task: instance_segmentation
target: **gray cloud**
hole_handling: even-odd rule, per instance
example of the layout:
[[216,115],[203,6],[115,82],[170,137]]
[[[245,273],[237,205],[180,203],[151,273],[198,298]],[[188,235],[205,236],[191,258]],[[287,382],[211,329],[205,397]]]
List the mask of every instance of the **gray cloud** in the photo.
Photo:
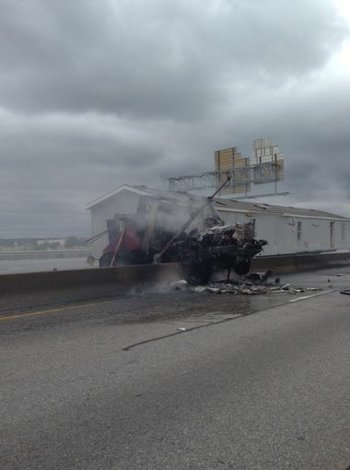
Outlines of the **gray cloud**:
[[166,177],[212,170],[214,149],[236,145],[249,155],[252,138],[266,135],[274,138],[286,155],[288,184],[298,194],[308,195],[311,204],[316,193],[326,202],[325,188],[332,192],[337,185],[339,199],[347,196],[349,138],[347,128],[350,102],[348,80],[328,72],[330,61],[349,34],[346,24],[338,17],[331,1],[306,0],[296,5],[286,0],[212,0],[203,4],[200,0],[165,2],[161,0],[105,0],[97,2],[92,0],[28,0],[24,1],[0,0],[0,90],[1,232],[18,236],[45,231],[56,235],[88,232],[88,214],[84,211],[85,203],[123,183],[161,185]]
[[344,34],[344,28],[336,22],[329,4],[307,0],[299,9],[289,1],[271,0],[264,2],[227,1],[202,3],[198,0],[172,2],[171,6],[159,0],[127,2],[80,0],[74,2],[29,0],[21,3],[6,0],[4,4],[1,44],[1,53],[6,71],[2,74],[0,98],[5,105],[34,111],[67,110],[74,112],[96,110],[131,115],[170,117],[180,119],[192,119],[209,112],[215,101],[226,101],[226,89],[242,82],[279,83],[289,77],[305,74],[322,65]]

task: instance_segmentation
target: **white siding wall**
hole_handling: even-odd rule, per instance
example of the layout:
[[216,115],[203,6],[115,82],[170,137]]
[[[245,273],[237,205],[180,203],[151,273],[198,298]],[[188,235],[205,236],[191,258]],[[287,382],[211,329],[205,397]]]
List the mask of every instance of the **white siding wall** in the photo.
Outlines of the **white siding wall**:
[[282,254],[335,249],[350,249],[350,222],[334,221],[333,232],[333,245],[331,242],[331,228],[330,226],[332,219],[326,220],[322,219],[298,217],[289,217],[270,214],[250,213],[227,211],[223,209],[218,209],[220,215],[226,223],[245,223],[255,219],[255,238],[267,240],[268,244],[264,249],[261,255],[269,255]]
[[337,248],[346,249],[350,249],[350,222],[335,221],[335,243]]

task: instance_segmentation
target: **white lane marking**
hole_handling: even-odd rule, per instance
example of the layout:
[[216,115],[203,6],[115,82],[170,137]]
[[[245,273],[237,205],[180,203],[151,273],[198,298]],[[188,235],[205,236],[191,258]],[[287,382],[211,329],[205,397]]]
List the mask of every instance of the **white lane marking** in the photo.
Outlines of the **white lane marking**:
[[319,296],[324,295],[326,295],[337,291],[337,289],[334,289],[323,292],[321,292],[314,294],[312,294],[307,296],[299,297],[295,299],[289,300],[289,302],[296,302],[308,299]]

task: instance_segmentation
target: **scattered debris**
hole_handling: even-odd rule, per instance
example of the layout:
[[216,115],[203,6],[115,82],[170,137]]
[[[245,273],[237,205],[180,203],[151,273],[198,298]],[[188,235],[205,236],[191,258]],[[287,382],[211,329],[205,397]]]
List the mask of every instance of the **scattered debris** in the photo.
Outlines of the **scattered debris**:
[[280,289],[284,290],[288,290],[290,286],[291,285],[287,283],[287,284],[282,285],[280,288]]
[[241,279],[232,281],[228,280],[223,280],[215,282],[211,282],[204,285],[192,286],[184,280],[171,283],[171,288],[177,290],[184,290],[196,293],[222,294],[237,295],[237,294],[244,295],[286,294],[294,295],[309,292],[314,292],[321,291],[321,288],[311,287],[294,287],[287,283],[280,285],[280,281],[269,282],[267,279],[272,276],[272,271],[269,270],[265,273],[252,273],[242,277]]
[[206,286],[189,287],[189,290],[193,292],[200,293],[206,292],[210,293],[221,294],[234,294],[251,295],[261,295],[270,293],[273,294],[281,294],[279,293],[287,294],[296,294],[313,291],[314,292],[322,290],[317,288],[292,288],[289,284],[284,286],[280,288],[273,285],[253,285],[242,282],[236,282],[229,284],[224,284],[211,283]]
[[207,289],[207,287],[205,286],[197,286],[192,289],[194,292],[201,293],[206,291]]
[[187,281],[185,280],[179,280],[171,282],[170,287],[171,290],[186,290],[187,288]]
[[233,282],[225,284],[219,283],[211,283],[206,286],[199,286],[189,289],[193,292],[198,292],[200,293],[205,292],[217,294],[228,294],[235,295],[239,294],[246,295],[255,295],[264,294],[268,293],[269,289],[266,285],[252,285],[243,283]]
[[221,293],[221,289],[216,287],[212,287],[208,286],[207,289],[208,292],[212,293],[219,294]]

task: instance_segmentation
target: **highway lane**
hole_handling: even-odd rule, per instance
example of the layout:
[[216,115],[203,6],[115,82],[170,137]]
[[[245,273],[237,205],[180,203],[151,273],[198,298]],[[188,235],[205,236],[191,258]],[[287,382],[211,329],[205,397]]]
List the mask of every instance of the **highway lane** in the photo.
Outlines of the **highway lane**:
[[[164,296],[159,306],[154,295],[139,297],[131,303],[126,299],[70,307],[71,311],[43,312],[42,316],[18,318],[1,323],[1,398],[0,429],[1,445],[0,468],[13,469],[216,469],[345,469],[350,463],[350,297],[333,292],[295,302],[284,301],[284,305],[261,311],[256,315],[244,315],[258,310],[259,299],[243,298],[240,311],[238,302],[234,309],[215,312],[207,296],[197,314],[193,299],[177,295],[172,308],[179,313],[175,318],[159,314],[142,323],[136,313],[142,307],[165,309],[171,298]],[[128,313],[126,309],[135,320],[127,321]],[[147,344],[137,344],[151,339]]]

